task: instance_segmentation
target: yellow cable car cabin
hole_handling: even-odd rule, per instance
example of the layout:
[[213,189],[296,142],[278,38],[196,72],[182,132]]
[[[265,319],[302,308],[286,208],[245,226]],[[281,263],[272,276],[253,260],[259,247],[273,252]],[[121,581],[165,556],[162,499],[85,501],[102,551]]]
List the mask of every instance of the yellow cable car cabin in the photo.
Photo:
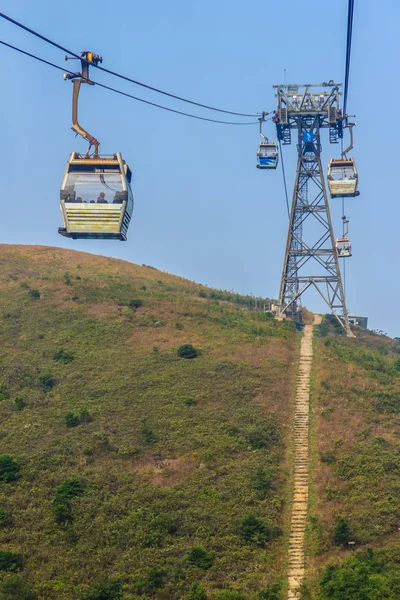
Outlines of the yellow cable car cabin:
[[332,198],[339,197],[354,197],[359,195],[359,191],[357,191],[358,183],[358,175],[354,160],[353,158],[347,159],[342,158],[340,159],[331,159],[331,160],[328,166],[328,173],[327,178],[331,196]]
[[336,244],[336,248],[338,257],[340,258],[351,257],[352,255],[352,250],[350,240],[346,237],[342,237],[344,238],[338,238]]
[[115,239],[126,241],[128,228],[133,210],[133,196],[130,185],[132,175],[130,169],[119,153],[107,158],[96,156],[92,158],[83,157],[76,153],[72,153],[66,167],[60,193],[60,205],[64,227],[58,229],[61,235],[75,239]]

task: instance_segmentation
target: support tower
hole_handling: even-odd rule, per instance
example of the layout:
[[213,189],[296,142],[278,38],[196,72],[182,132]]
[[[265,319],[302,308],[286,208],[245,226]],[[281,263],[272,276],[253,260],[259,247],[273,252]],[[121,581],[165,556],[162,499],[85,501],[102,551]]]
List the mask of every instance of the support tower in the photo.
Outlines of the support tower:
[[298,157],[287,241],[279,297],[279,313],[288,315],[294,321],[298,320],[301,295],[313,285],[339,321],[348,336],[353,336],[350,328],[331,219],[327,194],[321,160],[321,146],[320,135],[321,129],[329,129],[329,143],[337,143],[343,136],[343,117],[339,107],[340,85],[331,81],[320,84],[302,84],[273,86],[277,91],[277,109],[274,116],[278,139],[281,145],[291,145],[292,130],[296,130]]

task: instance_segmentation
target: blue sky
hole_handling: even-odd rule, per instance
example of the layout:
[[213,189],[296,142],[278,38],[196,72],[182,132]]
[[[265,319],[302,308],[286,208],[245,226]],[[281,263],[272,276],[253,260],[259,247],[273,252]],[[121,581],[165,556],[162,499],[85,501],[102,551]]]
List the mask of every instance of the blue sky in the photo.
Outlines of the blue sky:
[[[61,221],[58,197],[65,163],[71,151],[85,151],[86,144],[71,132],[71,82],[63,82],[62,73],[0,46],[3,93],[0,100],[2,120],[1,158],[3,199],[0,240],[5,243],[44,244],[76,249],[143,263],[215,287],[263,296],[278,296],[288,223],[281,172],[259,172],[255,167],[259,126],[235,127],[196,121],[128,100],[101,88],[82,86],[79,121],[100,140],[102,153],[120,151],[134,172],[135,209],[127,242],[71,241],[57,234]],[[336,3],[303,3],[296,0],[263,3],[220,0],[154,2],[87,3],[56,0],[2,0],[2,11],[77,52],[89,49],[103,56],[103,66],[187,98],[238,112],[272,111],[276,106],[272,84],[283,83],[285,70],[287,82],[343,81],[347,14],[347,0]],[[387,0],[384,10],[373,0],[356,1],[348,108],[357,123],[354,152],[360,176],[360,196],[346,204],[354,255],[346,262],[346,293],[349,312],[370,317],[369,327],[382,329],[393,336],[400,335],[399,314],[396,310],[400,290],[396,246],[399,220],[398,163],[398,128],[394,108],[400,92],[396,58],[400,4]],[[78,69],[78,63],[64,63],[64,54],[0,19],[0,38],[67,68]],[[94,71],[91,77],[146,99],[203,116],[217,116]],[[284,150],[290,197],[294,180],[296,144]],[[341,233],[341,202],[331,201],[336,236]],[[340,149],[330,145],[326,134],[323,143],[323,165]],[[324,310],[323,304],[312,295],[304,295],[304,304],[312,310]],[[265,133],[275,139],[274,126],[269,122]]]

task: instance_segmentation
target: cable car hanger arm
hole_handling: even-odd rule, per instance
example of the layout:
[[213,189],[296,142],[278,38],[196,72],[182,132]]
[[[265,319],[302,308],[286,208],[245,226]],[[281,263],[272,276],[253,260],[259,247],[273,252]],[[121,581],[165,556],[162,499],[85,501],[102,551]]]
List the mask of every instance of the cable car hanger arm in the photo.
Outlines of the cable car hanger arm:
[[[81,58],[82,73],[72,74],[64,74],[64,79],[74,80],[73,81],[72,116],[73,130],[87,141],[90,143],[85,158],[90,158],[90,151],[93,145],[94,147],[94,152],[93,157],[98,159],[99,155],[98,150],[100,143],[96,138],[88,133],[78,122],[78,102],[81,83],[86,83],[90,85],[96,85],[89,78],[89,64],[95,64],[98,62],[102,62],[102,58],[90,52],[84,51]],[[65,55],[65,60],[69,60],[72,58]]]
[[349,147],[342,151],[342,159],[345,159],[348,152],[353,149],[354,145],[353,132],[353,128],[355,125],[355,123],[347,123],[347,126],[345,126],[349,129],[350,133],[350,143]]
[[265,117],[270,113],[264,112],[263,112],[261,117],[259,118],[258,118],[260,130],[260,136],[268,143],[269,141],[267,137],[263,134],[262,129],[262,124],[265,120]]

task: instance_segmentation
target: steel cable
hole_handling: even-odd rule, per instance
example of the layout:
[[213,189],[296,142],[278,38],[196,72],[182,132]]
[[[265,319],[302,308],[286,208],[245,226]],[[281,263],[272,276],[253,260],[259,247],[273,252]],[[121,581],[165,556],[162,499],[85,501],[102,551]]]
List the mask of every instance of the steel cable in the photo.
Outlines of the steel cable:
[[348,88],[349,82],[350,64],[351,56],[352,34],[353,26],[354,4],[354,0],[349,0],[348,5],[348,12],[347,33],[346,52],[345,75],[344,91],[343,102],[343,114],[346,115],[347,113],[347,108]]
[[[134,84],[177,100],[197,106],[202,108],[236,116],[247,117],[257,117],[259,113],[253,114],[242,113],[225,110],[193,101],[177,95],[170,93],[149,85],[143,83],[123,75],[100,66],[100,65],[88,62],[89,65],[109,74]],[[0,17],[6,20],[27,32],[35,36],[56,48],[80,60],[83,59],[79,55],[19,22],[1,12],[0,13]]]
[[[100,87],[121,95],[152,106],[177,114],[200,120],[219,124],[234,125],[251,125],[258,124],[258,121],[248,122],[234,122],[217,120],[187,113],[180,111],[137,97],[130,94],[90,79],[85,80],[88,81]],[[33,54],[0,40],[0,44],[47,65],[71,75],[75,75],[77,74]],[[81,77],[82,81],[86,78]]]

